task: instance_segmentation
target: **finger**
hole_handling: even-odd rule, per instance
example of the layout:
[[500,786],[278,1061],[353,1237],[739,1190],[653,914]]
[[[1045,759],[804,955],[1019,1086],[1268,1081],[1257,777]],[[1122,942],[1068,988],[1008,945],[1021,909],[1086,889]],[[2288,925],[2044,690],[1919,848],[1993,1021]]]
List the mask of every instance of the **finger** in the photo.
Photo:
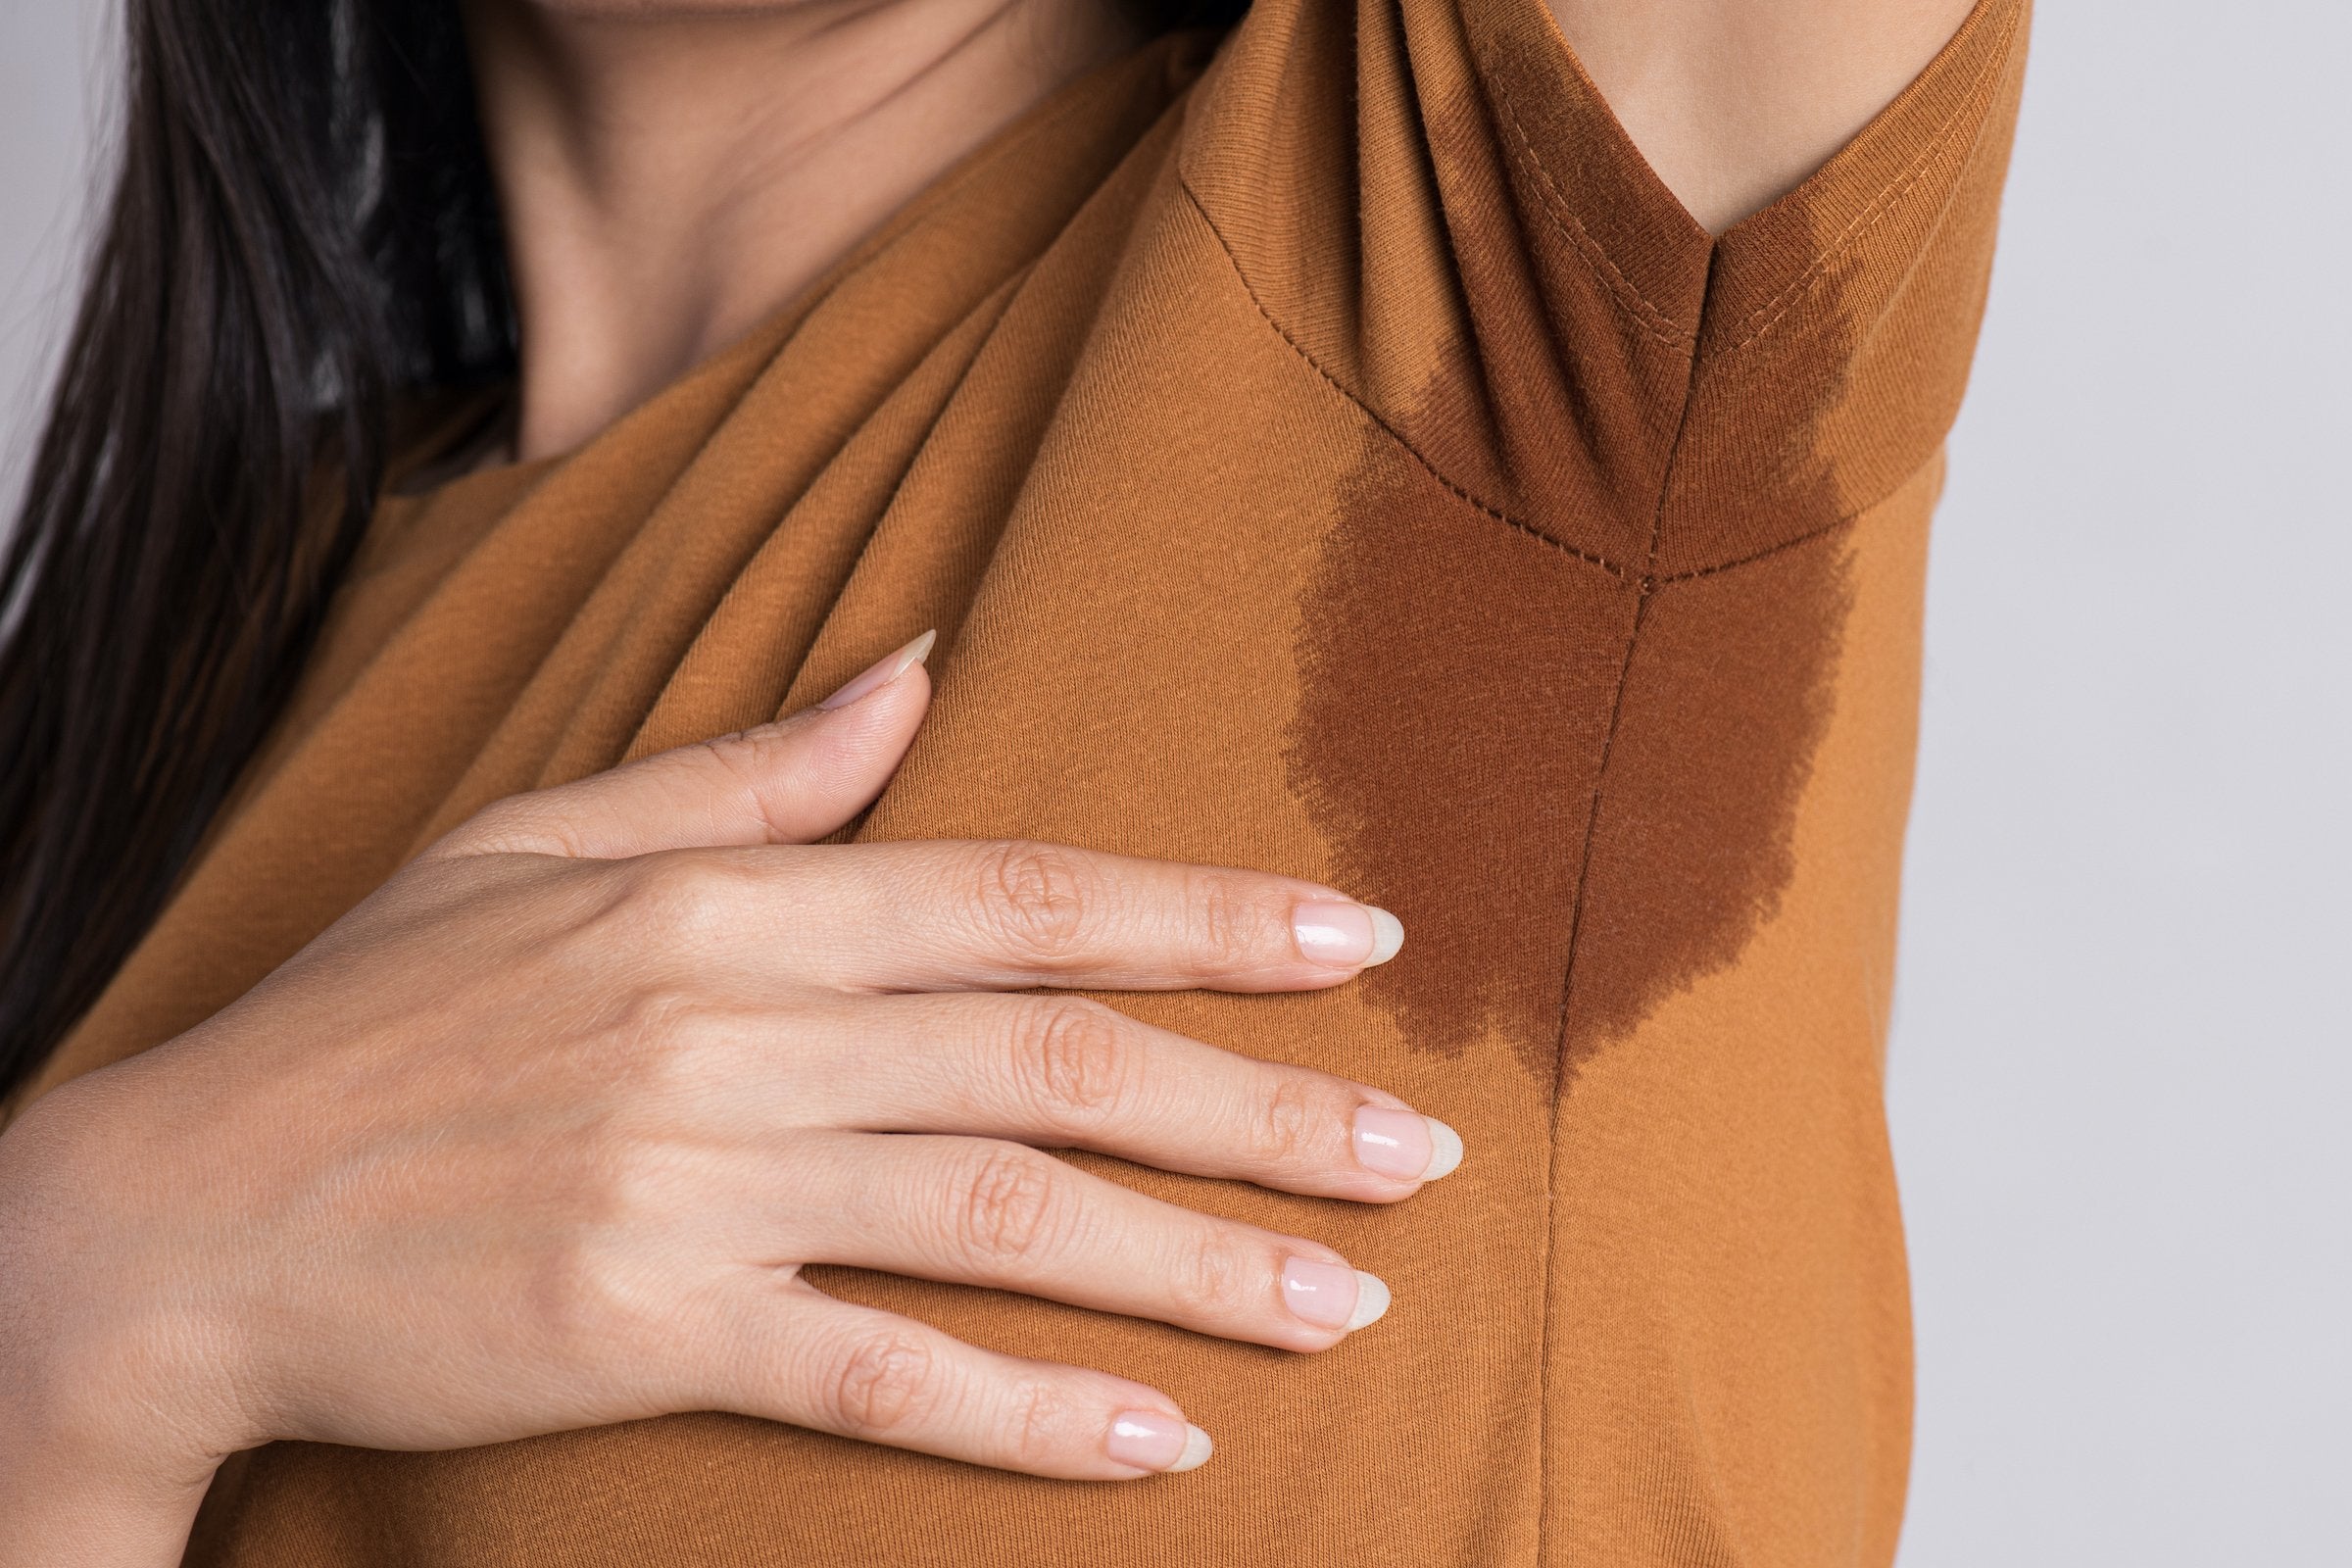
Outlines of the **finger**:
[[787,922],[794,910],[822,906],[840,911],[809,956],[841,986],[877,990],[956,990],[1036,986],[1124,990],[1209,988],[1243,993],[1329,988],[1396,956],[1404,938],[1396,917],[1317,884],[1268,873],[1132,858],[1040,842],[926,842],[860,845],[851,856],[800,860],[778,884],[771,919]]
[[423,859],[508,852],[615,860],[668,850],[814,842],[841,827],[877,797],[894,772],[927,710],[931,689],[922,665],[936,634],[928,633],[876,663],[823,703],[771,724],[659,754],[567,785],[517,796],[491,806],[426,851]]
[[1014,1291],[1078,1306],[1164,1322],[1217,1337],[1300,1351],[1324,1349],[1380,1317],[1389,1301],[1387,1286],[1325,1246],[1164,1203],[1019,1144],[955,1136],[843,1134],[799,1140],[792,1157],[796,1213],[788,1242],[796,1258],[878,1269],[916,1277]]
[[793,1017],[799,1054],[798,1106],[829,1125],[879,1132],[951,1133],[1091,1151],[1184,1174],[1239,1180],[1304,1195],[1376,1202],[1396,1201],[1459,1166],[1463,1152],[1459,1134],[1386,1092],[1321,1071],[1259,1060],[1143,1023],[1092,1000],[1072,996],[969,994],[878,997]]
[[912,1319],[828,1298],[803,1282],[779,1284],[768,1270],[748,1278],[723,1340],[732,1348],[704,1398],[707,1404],[858,1440],[1045,1477],[1077,1480],[1126,1480],[1197,1467],[1210,1455],[1208,1435],[1188,1423],[1174,1401],[1148,1386],[1084,1368],[1007,1356],[975,1348]]

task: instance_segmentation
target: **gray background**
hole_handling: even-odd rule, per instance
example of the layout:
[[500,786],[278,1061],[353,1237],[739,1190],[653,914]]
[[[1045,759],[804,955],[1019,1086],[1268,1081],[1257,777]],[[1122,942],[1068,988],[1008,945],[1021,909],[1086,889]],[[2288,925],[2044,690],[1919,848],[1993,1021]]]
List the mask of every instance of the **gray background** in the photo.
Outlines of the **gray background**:
[[[1919,1447],[1902,1568],[2352,1564],[2352,1069],[2342,995],[2352,863],[2345,778],[2352,760],[2351,379],[2352,9],[2333,1],[2051,0],[2039,18],[1997,274],[1974,387],[1958,430],[1933,565],[1924,738],[1911,848],[1889,1097],[1913,1250],[1920,1358]],[[77,236],[104,7],[93,0],[0,0],[0,493],[13,497]]]

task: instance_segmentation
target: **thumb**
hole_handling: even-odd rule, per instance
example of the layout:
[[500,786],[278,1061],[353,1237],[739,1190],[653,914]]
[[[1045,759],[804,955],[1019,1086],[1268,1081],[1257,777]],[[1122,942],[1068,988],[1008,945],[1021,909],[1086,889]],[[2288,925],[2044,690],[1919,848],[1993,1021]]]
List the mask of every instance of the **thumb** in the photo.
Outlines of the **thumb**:
[[649,757],[573,783],[511,798],[487,808],[422,853],[423,861],[497,853],[539,854],[584,858],[620,858],[667,850],[814,842],[839,828],[876,799],[894,772],[930,706],[931,686],[923,664],[937,638],[934,630],[886,657],[823,702],[771,724]]

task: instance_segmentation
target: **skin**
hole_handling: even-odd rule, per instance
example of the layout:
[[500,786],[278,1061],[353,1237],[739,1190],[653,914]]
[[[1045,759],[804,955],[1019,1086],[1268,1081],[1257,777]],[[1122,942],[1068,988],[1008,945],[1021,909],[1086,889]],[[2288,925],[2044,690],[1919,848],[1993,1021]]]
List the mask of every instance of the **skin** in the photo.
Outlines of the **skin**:
[[1648,164],[1702,227],[1719,234],[1791,190],[1842,147],[1928,64],[1972,9],[1973,0],[1548,0],[1563,33]]
[[[508,224],[522,341],[519,421],[510,455],[530,459],[570,451],[791,299],[933,178],[1056,86],[1139,42],[1130,23],[1102,0],[470,0],[466,12],[490,150]],[[1972,0],[1549,0],[1563,33],[1653,169],[1700,225],[1718,233],[1796,186],[1917,74],[1967,15]]]
[[[1161,865],[1039,845],[818,845],[885,786],[930,700],[919,662],[880,665],[857,701],[496,806],[455,831],[235,1005],[175,1041],[48,1094],[0,1138],[0,1566],[171,1564],[221,1458],[274,1439],[438,1449],[683,1410],[727,1409],[1049,1477],[1129,1481],[1201,1457],[1172,1399],[1108,1372],[1001,1357],[807,1287],[801,1265],[839,1262],[994,1286],[1303,1352],[1335,1345],[1386,1298],[1331,1249],[1150,1200],[1035,1151],[1082,1147],[1163,1168],[1362,1202],[1400,1201],[1449,1165],[1448,1134],[1375,1087],[1238,1056],[1034,988],[1306,990],[1349,983],[1372,956],[1373,915],[1335,890],[1244,870]],[[792,297],[932,178],[1051,90],[1138,41],[1102,0],[801,0],[801,4],[470,0],[466,13],[523,323],[517,457],[569,451]],[[1919,71],[1962,18],[1966,0],[1552,0],[1563,30],[1644,154],[1700,223],[1718,231],[1795,185]]]
[[710,5],[709,0],[472,0],[465,7],[486,138],[505,217],[521,331],[520,402],[513,454],[526,460],[569,451],[795,296],[932,180],[1057,86],[1137,46],[1143,35],[1106,0],[808,0]]

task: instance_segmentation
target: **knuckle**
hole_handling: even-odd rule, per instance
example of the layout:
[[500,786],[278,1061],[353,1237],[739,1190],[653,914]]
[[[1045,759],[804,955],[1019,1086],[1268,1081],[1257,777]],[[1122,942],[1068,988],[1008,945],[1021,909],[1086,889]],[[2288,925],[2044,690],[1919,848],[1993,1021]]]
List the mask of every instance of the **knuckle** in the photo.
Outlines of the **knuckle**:
[[1062,1390],[1047,1380],[1027,1379],[1013,1391],[1006,1436],[1012,1461],[1020,1469],[1039,1469],[1060,1456],[1066,1447],[1064,1437],[1072,1425],[1074,1406]]
[[825,1394],[824,1411],[838,1430],[853,1435],[877,1435],[899,1430],[921,1420],[937,1401],[940,1379],[928,1346],[918,1337],[900,1331],[882,1331],[857,1343],[848,1349]]
[[689,1053],[706,1043],[715,1031],[715,1023],[706,999],[688,987],[662,983],[649,983],[628,988],[611,1002],[603,1032],[613,1049],[633,1056],[657,1057]]
[[1277,1078],[1258,1105],[1250,1130],[1250,1154],[1257,1161],[1270,1167],[1294,1163],[1310,1148],[1318,1118],[1318,1097],[1305,1081],[1286,1075]]
[[1122,1020],[1106,1006],[1084,998],[1043,1000],[1021,1007],[1014,1048],[1015,1071],[1022,1094],[1056,1128],[1083,1132],[1114,1117],[1131,1093],[1132,1054],[1124,1043]]
[[[582,1047],[583,1063],[592,1083],[604,1086],[600,1101],[658,1118],[672,1111],[675,1095],[688,1095],[735,1073],[726,1054],[739,1036],[740,1020],[692,986],[651,982],[628,988],[604,1005]],[[635,1125],[624,1116],[621,1126]]]
[[1277,914],[1243,880],[1227,874],[1203,873],[1193,877],[1188,899],[1196,957],[1204,965],[1221,971],[1252,965],[1268,948],[1269,927]]
[[633,938],[641,943],[648,931],[669,940],[710,931],[734,922],[741,908],[748,874],[741,861],[719,853],[670,852],[640,857],[614,864],[615,893],[610,907],[625,921]]
[[526,797],[507,797],[487,805],[440,838],[415,858],[418,862],[498,853],[519,840],[527,840]]
[[586,1228],[541,1251],[529,1273],[526,1286],[530,1316],[540,1339],[561,1362],[603,1353],[613,1344],[629,1338],[628,1326],[646,1317],[645,1285],[612,1233],[615,1227],[601,1225]]
[[562,1150],[525,1152],[539,1172],[534,1185],[549,1216],[562,1227],[556,1280],[582,1287],[579,1294],[590,1298],[606,1296],[605,1283],[617,1277],[616,1264],[631,1242],[663,1235],[696,1204],[695,1178],[688,1155],[664,1133],[663,1117],[623,1106],[607,1106],[575,1119]]
[[1019,956],[1048,961],[1065,958],[1075,953],[1083,941],[1096,899],[1092,879],[1079,856],[1062,847],[1027,841],[1007,841],[984,847],[975,878],[974,901],[976,914],[986,932]]
[[[517,1200],[528,1203],[555,1242],[555,1280],[582,1287],[578,1294],[590,1299],[611,1297],[607,1282],[628,1282],[650,1253],[709,1201],[710,1184],[722,1167],[721,1157],[699,1144],[691,1117],[660,1102],[639,1072],[612,1091],[591,1091],[571,1097],[555,1138],[523,1140],[506,1155],[500,1174]],[[586,1062],[586,1073],[607,1077],[603,1063]]]
[[756,815],[764,815],[763,784],[774,776],[791,750],[782,733],[771,726],[745,730],[695,742],[684,751],[698,765],[704,777],[739,796],[744,806]]
[[1223,1321],[1243,1315],[1257,1293],[1257,1277],[1265,1272],[1227,1236],[1210,1227],[1187,1242],[1179,1252],[1170,1286],[1176,1302],[1185,1313],[1196,1320]]
[[587,841],[572,813],[564,808],[561,790],[540,790],[508,796],[488,804],[438,840],[417,857],[420,861],[511,853],[552,854],[570,858],[590,858]]
[[955,1217],[955,1245],[964,1257],[988,1269],[1018,1263],[1046,1248],[1054,1235],[1060,1168],[1053,1158],[1017,1145],[1004,1145],[978,1157],[960,1179],[958,1193],[951,1210]]

